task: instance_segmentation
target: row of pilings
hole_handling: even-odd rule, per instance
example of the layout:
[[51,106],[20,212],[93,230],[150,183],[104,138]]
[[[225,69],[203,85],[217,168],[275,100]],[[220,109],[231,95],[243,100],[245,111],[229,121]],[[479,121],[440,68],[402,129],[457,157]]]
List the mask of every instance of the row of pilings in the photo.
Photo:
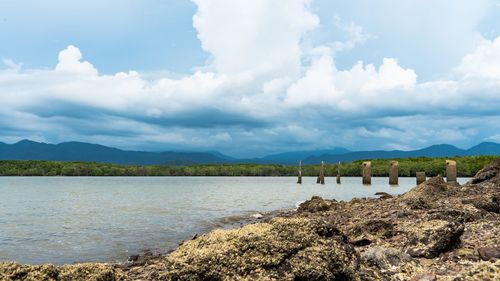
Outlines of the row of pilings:
[[[389,185],[398,185],[399,181],[399,162],[392,159],[389,163]],[[446,174],[447,182],[457,182],[457,170],[456,161],[450,160],[446,160]],[[362,164],[362,183],[365,185],[371,185],[372,171],[371,165],[371,161],[363,161]],[[325,163],[323,160],[320,165],[319,176],[318,174],[316,184],[325,184]],[[416,172],[416,181],[417,185],[422,183],[426,181],[426,176],[425,172]],[[302,185],[302,163],[303,162],[299,161],[298,172],[298,178],[297,183]],[[337,169],[336,183],[339,184],[341,183],[340,165],[341,163],[339,162]]]

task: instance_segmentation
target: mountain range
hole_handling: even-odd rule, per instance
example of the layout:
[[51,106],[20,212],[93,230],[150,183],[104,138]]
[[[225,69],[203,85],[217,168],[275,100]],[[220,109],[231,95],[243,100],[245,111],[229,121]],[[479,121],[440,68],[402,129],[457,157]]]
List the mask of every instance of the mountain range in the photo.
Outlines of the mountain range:
[[299,151],[274,154],[259,158],[241,159],[231,157],[218,152],[184,152],[170,151],[158,152],[128,151],[96,144],[77,142],[66,142],[58,144],[51,144],[36,142],[28,140],[23,140],[13,144],[0,143],[0,160],[41,160],[64,161],[98,162],[131,165],[161,165],[222,164],[247,163],[296,165],[300,159],[305,164],[316,164],[324,161],[328,163],[347,162],[356,160],[369,159],[407,158],[418,157],[441,157],[487,155],[500,155],[500,144],[491,142],[484,142],[469,149],[461,149],[451,145],[443,144],[430,146],[422,149],[409,151],[395,150],[387,151],[383,150],[371,151],[352,151],[342,148],[337,148],[326,150]]

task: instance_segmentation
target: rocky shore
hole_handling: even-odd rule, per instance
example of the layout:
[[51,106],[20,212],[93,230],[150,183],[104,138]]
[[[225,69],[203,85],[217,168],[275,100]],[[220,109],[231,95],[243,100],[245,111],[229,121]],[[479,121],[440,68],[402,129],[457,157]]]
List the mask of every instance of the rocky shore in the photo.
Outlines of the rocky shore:
[[216,230],[184,242],[174,251],[166,256],[137,256],[129,265],[97,264],[82,264],[58,266],[46,265],[34,266],[5,262],[0,264],[0,280],[193,280],[426,280],[500,280],[500,159],[483,169],[468,183],[463,185],[446,183],[442,177],[434,177],[404,194],[399,196],[382,193],[378,199],[354,199],[349,202],[340,202],[315,197],[301,204],[296,212],[286,213],[232,230]]

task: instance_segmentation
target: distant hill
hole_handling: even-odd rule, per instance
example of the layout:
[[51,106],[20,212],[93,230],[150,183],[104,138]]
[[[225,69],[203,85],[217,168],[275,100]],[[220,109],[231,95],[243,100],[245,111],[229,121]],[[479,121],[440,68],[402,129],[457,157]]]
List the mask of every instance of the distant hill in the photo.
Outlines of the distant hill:
[[329,163],[344,162],[367,159],[379,159],[402,158],[427,157],[441,157],[464,156],[487,155],[500,155],[500,144],[491,142],[485,142],[466,150],[450,145],[442,144],[438,145],[434,145],[423,149],[411,151],[402,151],[398,150],[388,151],[361,151],[342,154],[325,154],[318,156],[312,156],[303,160],[303,163],[308,164],[316,164],[324,161]]
[[346,162],[365,159],[411,158],[416,157],[441,157],[487,155],[500,155],[500,144],[491,142],[485,142],[466,150],[444,144],[431,146],[423,149],[411,151],[402,151],[398,150],[388,151],[381,150],[377,151],[359,151],[355,152],[342,148],[337,148],[326,150],[301,151],[272,154],[261,158],[245,159],[239,159],[228,156],[216,151],[204,152],[183,152],[175,151],[155,152],[127,151],[101,145],[79,142],[68,142],[57,144],[51,144],[35,142],[28,140],[24,140],[14,144],[7,144],[0,142],[0,160],[40,160],[111,163],[129,165],[163,165],[220,164],[252,163],[259,164],[272,164],[295,165],[302,159],[304,165],[311,164],[317,164],[323,161],[330,163],[335,163],[339,161]]
[[306,159],[309,157],[324,155],[326,154],[331,155],[343,154],[351,152],[351,151],[344,148],[333,148],[335,149],[323,150],[300,151],[292,152],[288,152],[276,154],[269,155],[261,158],[250,159],[246,160],[248,162],[262,164],[285,164],[283,165],[297,164],[301,160]]
[[41,160],[64,161],[98,162],[131,165],[159,165],[163,164],[178,165],[203,164],[211,164],[226,163],[233,158],[220,153],[198,152],[153,152],[127,151],[100,145],[78,142],[67,142],[54,145],[26,140],[13,144],[0,143],[0,160]]
[[467,155],[471,156],[476,155],[500,155],[500,144],[492,142],[484,142],[471,148],[467,150]]

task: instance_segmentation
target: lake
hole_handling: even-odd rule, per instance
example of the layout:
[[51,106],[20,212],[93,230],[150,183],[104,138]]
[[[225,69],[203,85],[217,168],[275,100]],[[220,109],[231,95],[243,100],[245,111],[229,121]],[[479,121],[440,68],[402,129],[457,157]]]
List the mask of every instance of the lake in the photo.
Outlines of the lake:
[[[373,178],[371,186],[363,186],[360,178],[342,178],[342,184],[337,185],[334,178],[326,178],[326,185],[317,185],[313,177],[303,177],[303,185],[297,185],[295,177],[4,177],[0,177],[0,259],[34,264],[45,263],[61,264],[87,261],[104,262],[122,262],[129,256],[147,249],[166,251],[174,248],[183,240],[217,227],[223,227],[228,222],[260,212],[295,208],[297,204],[315,195],[340,200],[349,200],[355,197],[373,197],[375,192],[386,192],[392,194],[400,194],[415,186],[415,178],[400,178],[399,186],[388,186],[388,178]],[[459,179],[461,184],[468,179]]]

